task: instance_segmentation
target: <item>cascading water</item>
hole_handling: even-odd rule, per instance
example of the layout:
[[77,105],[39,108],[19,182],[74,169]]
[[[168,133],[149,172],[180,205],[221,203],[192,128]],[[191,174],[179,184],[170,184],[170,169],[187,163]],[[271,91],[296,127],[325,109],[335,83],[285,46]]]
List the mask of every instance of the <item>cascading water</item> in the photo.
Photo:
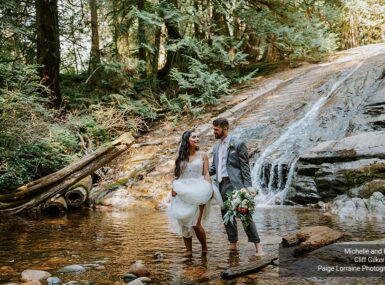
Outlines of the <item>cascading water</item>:
[[360,68],[364,61],[363,59],[346,75],[332,85],[332,87],[328,93],[317,101],[301,119],[291,124],[285,132],[273,143],[265,149],[255,163],[252,172],[253,185],[256,185],[261,190],[256,199],[257,205],[263,205],[282,204],[286,197],[287,192],[291,184],[295,171],[295,167],[299,156],[306,149],[314,145],[319,140],[320,135],[317,131],[318,126],[316,125],[320,110],[336,90],[350,77]]

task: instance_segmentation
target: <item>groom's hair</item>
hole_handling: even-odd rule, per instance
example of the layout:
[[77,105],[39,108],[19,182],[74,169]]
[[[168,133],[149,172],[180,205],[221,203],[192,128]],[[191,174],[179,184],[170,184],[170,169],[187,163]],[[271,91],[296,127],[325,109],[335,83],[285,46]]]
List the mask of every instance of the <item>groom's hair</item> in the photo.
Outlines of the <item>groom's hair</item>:
[[229,128],[229,123],[227,119],[225,118],[223,118],[219,117],[221,118],[216,118],[213,122],[213,124],[214,126],[218,126],[222,128]]

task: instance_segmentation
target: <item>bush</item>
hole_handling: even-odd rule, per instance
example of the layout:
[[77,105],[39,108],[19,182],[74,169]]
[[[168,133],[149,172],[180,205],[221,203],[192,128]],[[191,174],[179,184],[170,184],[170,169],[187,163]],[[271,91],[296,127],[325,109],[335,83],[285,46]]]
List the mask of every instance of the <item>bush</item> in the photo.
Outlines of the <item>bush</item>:
[[19,66],[15,68],[0,63],[0,123],[1,127],[0,134],[0,192],[9,192],[20,185],[58,170],[73,159],[79,150],[79,144],[75,134],[68,129],[57,124],[53,112],[45,107],[48,101],[35,91],[41,88],[36,71],[36,66]]
[[189,57],[189,63],[188,72],[181,72],[174,68],[171,72],[171,78],[177,82],[180,88],[182,93],[186,92],[189,94],[193,94],[197,95],[193,98],[193,103],[210,104],[214,104],[220,96],[231,94],[230,84],[229,80],[217,70],[210,71],[208,66],[193,58]]

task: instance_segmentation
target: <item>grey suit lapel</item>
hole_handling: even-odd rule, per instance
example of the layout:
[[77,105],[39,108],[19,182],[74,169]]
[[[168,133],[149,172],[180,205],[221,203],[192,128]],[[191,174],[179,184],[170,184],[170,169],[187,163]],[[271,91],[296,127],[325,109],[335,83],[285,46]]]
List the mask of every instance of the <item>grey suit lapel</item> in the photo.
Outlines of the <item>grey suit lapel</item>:
[[233,138],[230,134],[229,137],[229,141],[227,149],[226,165],[227,166],[229,160],[230,150],[230,146],[233,142]]

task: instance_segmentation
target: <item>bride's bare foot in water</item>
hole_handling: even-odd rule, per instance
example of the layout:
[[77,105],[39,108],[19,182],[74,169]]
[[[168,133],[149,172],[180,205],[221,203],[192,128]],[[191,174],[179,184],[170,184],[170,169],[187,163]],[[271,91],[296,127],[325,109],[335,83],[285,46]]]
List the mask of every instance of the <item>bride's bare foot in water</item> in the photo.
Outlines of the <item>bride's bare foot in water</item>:
[[235,243],[230,243],[228,247],[228,248],[230,251],[231,252],[237,252],[237,244]]
[[188,258],[192,257],[192,251],[185,251],[183,255],[183,256]]

